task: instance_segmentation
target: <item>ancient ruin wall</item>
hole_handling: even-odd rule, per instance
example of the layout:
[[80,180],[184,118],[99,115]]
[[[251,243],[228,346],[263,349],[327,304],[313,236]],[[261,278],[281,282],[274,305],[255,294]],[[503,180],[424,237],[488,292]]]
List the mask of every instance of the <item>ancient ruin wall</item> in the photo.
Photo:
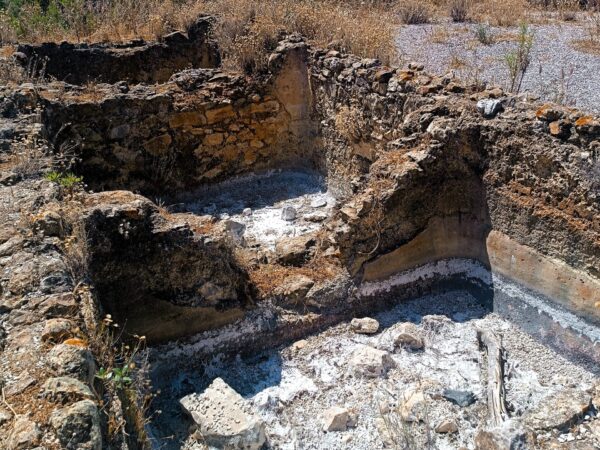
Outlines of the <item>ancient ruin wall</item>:
[[48,131],[57,148],[75,148],[81,163],[77,169],[94,190],[127,189],[155,195],[180,192],[242,174],[284,167],[312,167],[317,165],[315,153],[307,136],[308,126],[306,121],[307,75],[304,67],[305,49],[301,48],[287,59],[279,69],[280,75],[275,80],[259,81],[247,80],[244,76],[213,70],[187,70],[174,75],[168,83],[156,87],[140,85],[120,93],[117,86],[98,93],[99,100],[77,92],[60,99],[49,98],[44,112]]
[[[335,51],[317,52],[312,63],[312,80],[322,131],[330,148],[344,147],[353,150],[348,159],[366,177],[365,189],[340,211],[344,225],[351,225],[339,236],[349,268],[364,281],[384,280],[395,273],[446,258],[472,258],[480,261],[497,273],[542,293],[589,320],[598,322],[599,285],[597,266],[600,249],[600,229],[598,201],[598,154],[600,130],[598,122],[577,111],[562,108],[518,103],[498,89],[479,93],[457,83],[450,77],[432,77],[417,70],[400,70],[379,66],[375,62],[342,55]],[[504,112],[486,118],[476,108],[476,100],[487,99],[488,104],[497,104]],[[352,111],[355,128],[350,132],[335,118]]]
[[164,83],[175,73],[188,68],[214,68],[220,64],[220,56],[216,44],[210,36],[212,21],[211,17],[200,17],[184,32],[177,31],[165,36],[158,42],[147,42],[139,40],[118,45],[110,44],[97,44],[47,43],[36,45],[23,44],[18,46],[16,58],[31,74],[53,78],[73,84],[98,83]]

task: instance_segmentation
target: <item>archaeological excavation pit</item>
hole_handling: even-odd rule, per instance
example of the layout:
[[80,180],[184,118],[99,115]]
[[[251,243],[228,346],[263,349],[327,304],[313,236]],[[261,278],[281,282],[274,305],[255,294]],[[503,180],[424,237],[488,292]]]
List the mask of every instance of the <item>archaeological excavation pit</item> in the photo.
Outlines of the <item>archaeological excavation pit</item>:
[[[78,219],[85,229],[89,255],[89,282],[100,314],[107,314],[128,333],[147,337],[148,376],[157,395],[145,413],[148,420],[133,448],[178,449],[222,448],[341,449],[410,448],[421,449],[595,448],[600,442],[596,413],[599,404],[600,346],[600,122],[573,109],[523,102],[497,89],[482,90],[450,77],[431,76],[417,67],[391,68],[367,59],[311,47],[299,36],[291,35],[282,40],[269,59],[269,73],[255,78],[218,69],[218,54],[195,60],[191,69],[174,62],[166,75],[108,75],[95,89],[53,81],[41,90],[43,125],[55,149],[71,153],[74,173],[82,176],[89,189],[81,198]],[[178,45],[180,35],[163,45]]]

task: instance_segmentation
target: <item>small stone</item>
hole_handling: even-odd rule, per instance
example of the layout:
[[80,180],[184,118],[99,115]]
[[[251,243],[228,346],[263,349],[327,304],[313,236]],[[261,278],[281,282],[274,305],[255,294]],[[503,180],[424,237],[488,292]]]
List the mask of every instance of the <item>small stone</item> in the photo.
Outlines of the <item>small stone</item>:
[[246,227],[243,223],[237,222],[233,220],[225,220],[225,229],[227,233],[235,242],[242,243],[244,240],[244,235]]
[[16,420],[8,440],[8,446],[9,450],[22,450],[34,448],[38,445],[42,436],[42,433],[38,425],[27,417],[21,417]]
[[71,336],[72,331],[75,327],[72,321],[67,319],[59,318],[50,319],[45,322],[44,328],[42,334],[42,341],[50,341],[58,342],[63,340]]
[[253,212],[251,208],[244,208],[242,214],[243,216],[248,217],[252,216]]
[[304,218],[306,221],[315,223],[322,222],[327,219],[328,215],[324,212],[315,212],[317,213],[307,214]]
[[454,420],[444,420],[437,425],[435,429],[436,432],[442,434],[448,434],[455,433],[458,431],[458,427]]
[[317,199],[313,199],[310,205],[311,207],[315,208],[319,208],[327,206],[327,200],[323,198],[315,198]]
[[422,391],[414,389],[410,389],[404,393],[400,409],[400,415],[403,421],[408,422],[413,422],[422,419],[422,413],[424,413],[425,397]]
[[489,119],[493,118],[504,109],[501,101],[492,99],[482,99],[477,102],[477,108],[480,113],[485,117],[483,118]]
[[349,412],[346,408],[338,407],[334,406],[325,411],[323,415],[323,431],[327,432],[338,431],[345,431],[348,426],[349,416]]
[[353,331],[360,334],[373,334],[378,332],[379,326],[379,322],[375,319],[366,317],[364,318],[356,318],[352,319],[350,326]]
[[450,389],[445,389],[442,394],[445,399],[459,406],[463,407],[467,407],[476,402],[476,396],[471,391],[467,391]]
[[4,425],[6,423],[11,420],[13,416],[11,412],[5,409],[1,408],[0,409],[0,426]]
[[282,208],[282,212],[281,216],[283,220],[288,221],[292,221],[296,219],[297,215],[296,209],[294,207],[290,206],[286,206]]
[[181,399],[180,402],[183,408],[192,418],[198,426],[200,432],[208,445],[220,448],[255,450],[260,449],[266,440],[265,423],[250,409],[250,405],[234,390],[220,378],[216,378],[202,394],[191,394]]
[[421,337],[420,332],[417,326],[411,322],[407,322],[399,325],[395,331],[394,342],[395,347],[404,347],[416,350],[423,348],[423,341]]
[[366,345],[362,345],[354,351],[349,362],[350,366],[354,368],[356,372],[367,377],[375,378],[384,375],[387,370],[394,366],[394,362],[388,352],[376,349]]

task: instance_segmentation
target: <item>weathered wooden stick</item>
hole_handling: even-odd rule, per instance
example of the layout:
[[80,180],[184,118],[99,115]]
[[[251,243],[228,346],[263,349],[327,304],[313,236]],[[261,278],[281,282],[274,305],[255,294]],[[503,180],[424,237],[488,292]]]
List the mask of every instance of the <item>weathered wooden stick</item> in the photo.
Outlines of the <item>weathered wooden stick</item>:
[[487,351],[487,370],[488,374],[487,397],[487,401],[491,426],[495,426],[499,425],[507,419],[508,415],[506,407],[504,380],[504,361],[503,357],[504,351],[500,341],[496,335],[492,332],[481,330],[477,330],[477,335],[480,345],[486,346]]

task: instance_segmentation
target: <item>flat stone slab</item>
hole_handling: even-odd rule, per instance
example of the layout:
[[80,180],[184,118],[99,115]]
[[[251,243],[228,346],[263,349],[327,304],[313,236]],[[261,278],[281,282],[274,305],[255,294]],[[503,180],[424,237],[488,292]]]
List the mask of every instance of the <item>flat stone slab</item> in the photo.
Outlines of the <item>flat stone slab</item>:
[[265,425],[261,418],[252,411],[249,404],[233,389],[220,378],[216,378],[202,394],[191,394],[180,399],[180,403],[185,411],[190,415],[199,428],[207,444],[220,448],[252,450],[259,450],[266,441]]

